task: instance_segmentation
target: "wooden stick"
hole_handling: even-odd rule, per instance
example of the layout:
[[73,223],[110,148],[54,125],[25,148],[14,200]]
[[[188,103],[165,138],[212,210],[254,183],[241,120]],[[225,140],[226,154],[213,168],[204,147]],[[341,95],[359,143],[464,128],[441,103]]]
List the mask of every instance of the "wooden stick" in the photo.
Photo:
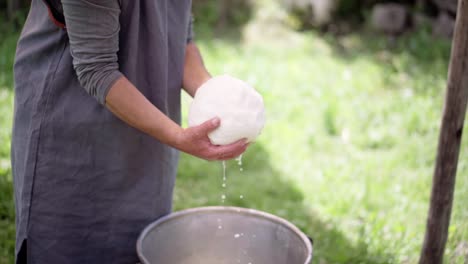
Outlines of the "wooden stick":
[[422,264],[442,264],[444,252],[447,240],[453,199],[458,159],[468,98],[468,0],[459,0],[456,24],[448,76],[448,82],[439,140],[438,150],[433,178],[433,182],[430,207],[427,222],[425,237],[419,263]]

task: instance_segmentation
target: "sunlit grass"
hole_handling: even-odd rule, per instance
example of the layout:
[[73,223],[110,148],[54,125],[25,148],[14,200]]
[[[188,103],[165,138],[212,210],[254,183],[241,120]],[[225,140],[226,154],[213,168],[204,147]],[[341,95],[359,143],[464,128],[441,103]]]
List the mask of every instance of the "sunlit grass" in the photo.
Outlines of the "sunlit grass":
[[[308,33],[293,41],[279,40],[282,44],[263,42],[233,44],[223,40],[201,40],[200,45],[208,66],[215,74],[228,73],[248,81],[263,94],[267,109],[268,123],[257,143],[244,158],[244,172],[239,172],[234,161],[228,171],[228,204],[246,206],[268,211],[291,220],[316,239],[316,263],[416,263],[423,237],[444,92],[449,51],[448,43],[432,40],[427,33],[421,32],[400,40],[390,49],[385,38],[362,34],[355,34],[339,38]],[[176,195],[176,207],[181,208],[221,203],[221,165],[206,163],[183,155]],[[467,141],[465,137],[461,151],[454,211],[445,261],[463,263],[464,257],[453,251],[468,239],[468,209],[464,205],[468,200]],[[433,49],[422,49],[430,41]],[[239,194],[244,194],[244,200],[238,200]],[[186,98],[186,109],[191,99]],[[197,188],[188,189],[193,183]]]

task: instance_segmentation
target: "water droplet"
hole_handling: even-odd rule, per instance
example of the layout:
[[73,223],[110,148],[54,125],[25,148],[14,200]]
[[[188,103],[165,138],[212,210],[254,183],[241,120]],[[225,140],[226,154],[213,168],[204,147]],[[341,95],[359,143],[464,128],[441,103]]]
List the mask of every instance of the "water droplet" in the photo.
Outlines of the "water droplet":
[[242,155],[241,155],[237,158],[236,159],[236,160],[238,164],[238,165],[240,168],[239,169],[241,173],[243,171],[242,164]]
[[236,157],[236,161],[237,161],[239,166],[242,166],[242,156],[244,155],[240,155],[237,159]]
[[[227,184],[226,183],[226,162],[224,161],[222,161],[223,173],[223,179],[222,188],[226,188]],[[225,202],[226,196],[224,193],[221,197],[221,201],[223,205]]]

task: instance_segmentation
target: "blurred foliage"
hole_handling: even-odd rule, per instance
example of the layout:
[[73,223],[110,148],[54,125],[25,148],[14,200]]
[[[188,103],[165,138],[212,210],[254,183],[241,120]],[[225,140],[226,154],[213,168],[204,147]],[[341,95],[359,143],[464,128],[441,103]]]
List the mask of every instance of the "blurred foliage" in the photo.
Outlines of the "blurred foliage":
[[399,3],[404,4],[410,6],[414,6],[417,4],[417,0],[390,0],[392,1],[386,0],[337,0],[337,6],[335,12],[336,17],[339,19],[344,19],[348,18],[361,20],[365,18],[366,13],[370,11],[370,10],[375,4],[392,2],[393,3]]
[[193,0],[193,12],[195,20],[195,25],[198,29],[199,32],[205,32],[214,30],[219,31],[225,30],[227,28],[239,28],[246,24],[251,18],[253,14],[253,0]]
[[314,14],[314,6],[321,5],[327,1],[317,0],[280,0],[288,11],[289,15],[288,21],[293,28],[304,30],[314,28],[319,28],[325,30],[335,29],[338,27],[356,27],[362,25],[370,15],[372,8],[375,4],[392,2],[393,3],[401,3],[415,10],[422,11],[430,11],[426,10],[432,5],[429,0],[362,0],[328,0],[328,4],[332,6],[329,12],[327,11],[322,12],[330,13],[331,21],[319,26],[313,24],[312,22]]
[[16,22],[13,24],[9,23],[6,25],[17,27],[21,25],[21,21],[23,21],[18,18],[18,16],[22,16],[22,14],[26,9],[27,10],[31,2],[31,0],[0,0],[0,18],[8,18],[9,22]]

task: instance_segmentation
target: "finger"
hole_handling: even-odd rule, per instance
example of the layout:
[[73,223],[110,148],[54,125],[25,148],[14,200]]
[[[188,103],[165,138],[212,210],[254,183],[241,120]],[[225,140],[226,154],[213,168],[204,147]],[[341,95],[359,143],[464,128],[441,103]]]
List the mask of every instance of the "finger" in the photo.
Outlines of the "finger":
[[218,158],[216,159],[224,160],[237,157],[238,156],[247,150],[248,144],[246,140],[241,140],[232,144],[223,146],[217,146],[214,148],[214,152],[213,154]]
[[214,130],[220,126],[220,119],[217,117],[207,121],[196,127],[194,128],[197,130],[197,134],[200,135],[206,135]]
[[247,140],[243,139],[229,145],[222,145],[220,146],[216,145],[212,145],[210,142],[206,149],[207,157],[212,160],[216,160],[225,159],[226,157],[230,157],[233,153],[236,153],[247,147],[248,143],[247,144]]
[[247,147],[245,147],[241,149],[236,152],[233,153],[224,157],[223,160],[229,160],[237,158],[241,155],[246,151]]
[[232,152],[236,150],[234,149],[239,149],[249,144],[247,140],[248,139],[242,139],[228,145],[217,146],[217,151],[224,152]]
[[219,157],[218,156],[218,160],[229,160],[234,159],[238,157],[243,154],[246,150],[248,148],[244,147],[246,148],[243,148],[235,152],[223,155]]

